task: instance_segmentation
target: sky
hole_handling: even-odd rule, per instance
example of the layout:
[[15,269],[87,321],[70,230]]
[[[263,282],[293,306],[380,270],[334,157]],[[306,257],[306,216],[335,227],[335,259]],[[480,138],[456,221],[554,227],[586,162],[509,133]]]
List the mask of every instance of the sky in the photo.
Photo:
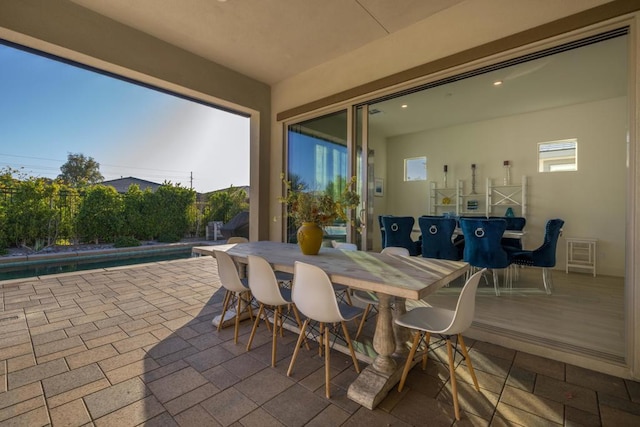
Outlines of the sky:
[[18,169],[30,176],[56,178],[70,153],[91,157],[100,164],[100,171],[106,180],[132,176],[159,183],[168,181],[203,193],[231,186],[249,185],[249,119],[217,109],[17,49],[0,43],[0,169],[8,167]]

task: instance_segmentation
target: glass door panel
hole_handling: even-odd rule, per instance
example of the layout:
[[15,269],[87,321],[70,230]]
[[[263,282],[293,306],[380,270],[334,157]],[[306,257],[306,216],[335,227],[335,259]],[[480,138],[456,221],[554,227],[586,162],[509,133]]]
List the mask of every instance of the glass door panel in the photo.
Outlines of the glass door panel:
[[374,151],[368,149],[368,105],[356,107],[355,118],[356,123],[354,143],[355,149],[355,167],[358,187],[361,195],[361,205],[357,215],[357,220],[358,228],[355,234],[355,241],[362,250],[373,250],[373,233],[375,232],[373,227],[374,209],[373,199],[374,177]]
[[[287,179],[291,181],[292,187],[311,192],[329,192],[336,198],[344,190],[349,178],[348,131],[348,115],[346,109],[338,112],[294,124],[288,126],[287,135]],[[348,227],[345,221],[337,220],[332,224],[324,227],[324,244],[329,245],[332,240],[340,242],[348,241]],[[287,222],[285,241],[296,242],[296,227],[292,220]]]

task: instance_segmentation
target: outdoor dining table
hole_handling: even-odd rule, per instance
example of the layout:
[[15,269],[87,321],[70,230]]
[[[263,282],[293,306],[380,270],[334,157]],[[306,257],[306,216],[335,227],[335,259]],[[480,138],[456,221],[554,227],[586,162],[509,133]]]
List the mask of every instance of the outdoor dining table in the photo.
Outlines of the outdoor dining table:
[[[349,386],[348,397],[366,407],[373,409],[399,380],[401,372],[396,358],[406,355],[406,343],[410,338],[409,331],[404,328],[394,327],[393,316],[405,313],[405,299],[422,299],[462,275],[470,268],[466,262],[413,257],[405,257],[362,251],[345,251],[338,249],[323,247],[317,255],[303,255],[296,244],[261,241],[248,243],[199,247],[194,248],[194,253],[215,255],[219,250],[227,253],[239,264],[248,264],[248,255],[257,255],[266,259],[276,270],[293,273],[295,261],[300,261],[320,267],[327,273],[333,283],[346,285],[352,288],[375,292],[379,299],[378,313],[373,340],[373,347],[376,353],[373,363],[361,372],[360,376]],[[393,298],[395,310],[391,310]]]

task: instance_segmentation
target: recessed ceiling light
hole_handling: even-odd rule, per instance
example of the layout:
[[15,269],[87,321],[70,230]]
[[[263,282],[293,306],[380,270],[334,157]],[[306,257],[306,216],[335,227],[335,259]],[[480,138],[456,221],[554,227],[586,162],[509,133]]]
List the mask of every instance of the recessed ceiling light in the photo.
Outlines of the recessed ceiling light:
[[503,84],[503,81],[499,80],[495,81],[493,83],[494,86],[499,86]]
[[401,108],[405,109],[403,108],[408,108],[408,105],[407,104],[403,104],[402,103]]

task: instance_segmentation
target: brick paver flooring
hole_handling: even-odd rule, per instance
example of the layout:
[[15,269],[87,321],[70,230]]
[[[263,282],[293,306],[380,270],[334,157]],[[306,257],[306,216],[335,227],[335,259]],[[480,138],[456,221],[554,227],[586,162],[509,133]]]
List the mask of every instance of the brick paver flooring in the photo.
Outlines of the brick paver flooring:
[[[425,373],[418,366],[411,372],[403,393],[392,392],[374,412],[366,409],[346,398],[346,389],[356,375],[348,356],[332,352],[332,399],[324,398],[324,368],[315,346],[309,351],[302,350],[291,378],[285,375],[296,338],[290,331],[279,341],[277,367],[271,369],[271,336],[262,325],[249,353],[245,349],[251,322],[243,321],[239,344],[233,345],[233,327],[217,332],[210,322],[220,311],[223,293],[219,288],[215,259],[207,257],[107,270],[98,270],[0,283],[0,425],[109,426],[157,425],[318,426],[454,425],[448,368],[436,359],[446,360],[440,348],[430,359]],[[640,384],[493,345],[467,339],[482,392],[475,392],[463,362],[457,368],[462,419],[457,425],[499,426],[508,425],[537,426],[568,425],[640,426]]]

